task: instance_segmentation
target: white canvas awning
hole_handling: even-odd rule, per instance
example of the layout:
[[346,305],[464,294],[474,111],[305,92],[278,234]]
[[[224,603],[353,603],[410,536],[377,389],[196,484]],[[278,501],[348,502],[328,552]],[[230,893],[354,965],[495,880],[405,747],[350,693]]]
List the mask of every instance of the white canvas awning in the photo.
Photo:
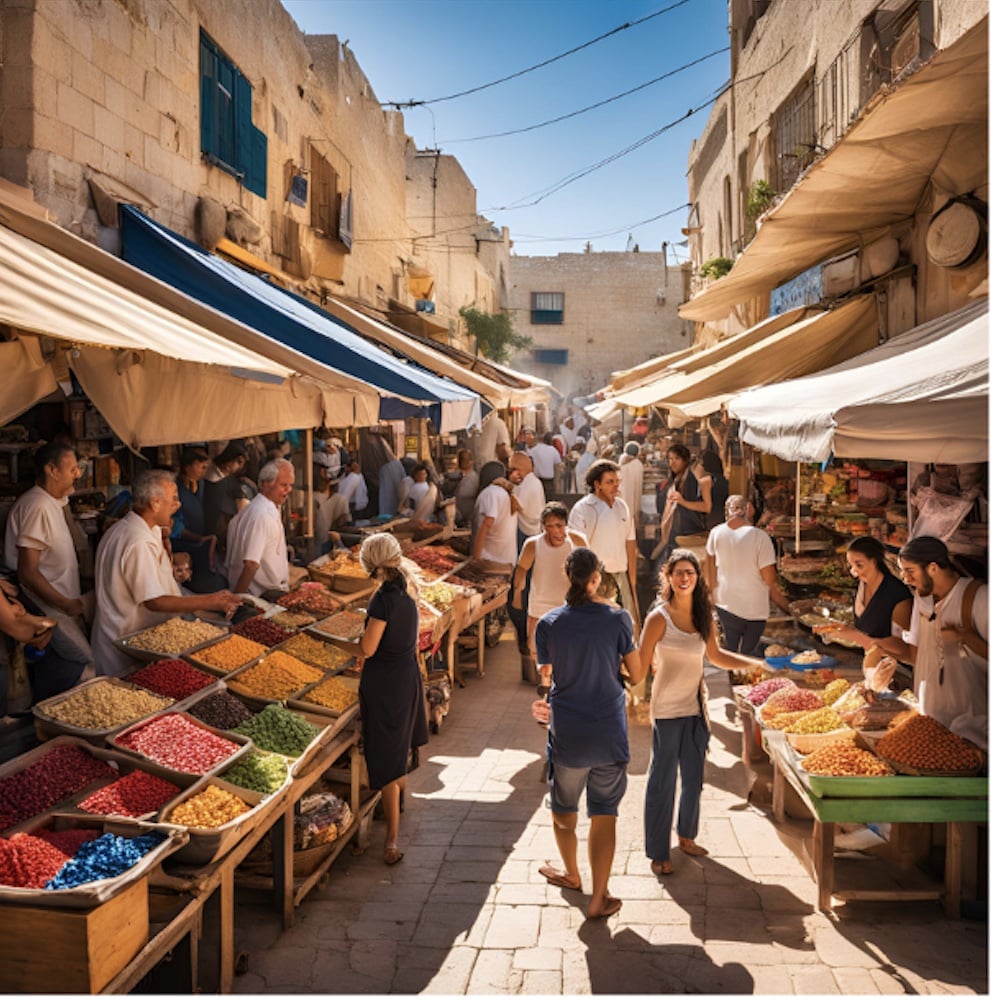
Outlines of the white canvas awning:
[[956,42],[936,55],[905,81],[876,95],[844,137],[807,171],[785,198],[766,214],[754,239],[734,264],[732,271],[678,308],[680,317],[697,321],[724,319],[735,305],[764,294],[819,262],[872,241],[894,224],[912,218],[929,184],[948,194],[965,194],[987,183],[988,135],[988,26],[987,17]]
[[988,302],[984,299],[911,330],[854,359],[812,376],[752,390],[729,401],[730,414],[740,419],[742,440],[765,452],[790,461],[823,461],[834,456],[953,463],[988,461]]
[[839,358],[850,358],[877,345],[877,321],[873,296],[859,296],[829,312],[800,308],[766,320],[745,331],[683,360],[656,378],[627,389],[596,406],[597,416],[609,404],[634,408],[656,406],[671,409],[678,417],[703,416],[720,409],[721,403],[751,386],[768,384],[821,370]]

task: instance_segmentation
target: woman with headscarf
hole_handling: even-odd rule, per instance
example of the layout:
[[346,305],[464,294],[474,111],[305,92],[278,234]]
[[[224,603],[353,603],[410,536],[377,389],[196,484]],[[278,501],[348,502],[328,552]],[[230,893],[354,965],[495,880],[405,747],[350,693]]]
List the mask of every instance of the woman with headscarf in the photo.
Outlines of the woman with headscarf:
[[383,858],[386,865],[394,865],[404,858],[398,847],[401,795],[405,786],[410,749],[427,743],[426,702],[417,656],[419,623],[416,599],[407,589],[413,575],[403,572],[401,547],[390,532],[367,537],[360,551],[360,561],[364,570],[381,584],[368,605],[366,628],[359,646],[361,677],[359,691],[364,751],[371,787],[381,791],[386,827]]

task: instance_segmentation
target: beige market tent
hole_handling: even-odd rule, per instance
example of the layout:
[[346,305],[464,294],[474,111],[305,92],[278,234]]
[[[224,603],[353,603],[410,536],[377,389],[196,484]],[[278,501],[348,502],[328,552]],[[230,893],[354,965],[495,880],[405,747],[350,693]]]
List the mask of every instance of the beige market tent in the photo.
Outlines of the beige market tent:
[[877,345],[877,318],[873,296],[858,296],[833,310],[825,312],[802,308],[768,319],[741,333],[679,362],[659,377],[621,392],[596,407],[604,407],[608,403],[632,408],[658,406],[674,411],[676,420],[704,416],[719,409],[724,401],[753,386],[765,385],[821,370],[839,359],[848,359]]
[[56,373],[72,367],[85,391],[121,439],[134,446],[161,444],[186,439],[240,436],[289,427],[375,422],[378,411],[378,393],[371,387],[283,347],[263,335],[193,301],[51,223],[8,184],[0,188],[0,320],[17,332],[17,339],[1,345],[0,421],[9,421],[57,388]]
[[728,404],[731,415],[741,420],[741,439],[764,452],[792,461],[824,461],[832,454],[839,456],[952,463],[988,461],[988,302],[983,300],[915,328],[858,357],[812,376],[752,390],[734,398]]
[[723,319],[736,304],[760,296],[818,262],[873,241],[893,225],[913,216],[928,185],[932,183],[937,191],[960,195],[987,183],[988,115],[988,23],[985,19],[903,82],[876,95],[840,142],[814,164],[782,201],[766,214],[757,234],[728,274],[678,308],[681,317],[698,321]]
[[400,351],[435,374],[446,376],[481,395],[496,408],[501,409],[513,405],[524,405],[535,402],[547,402],[550,397],[550,383],[494,366],[492,362],[486,362],[477,369],[469,364],[476,360],[458,350],[428,343],[421,338],[395,328],[338,299],[329,298],[324,307],[327,311],[367,336]]

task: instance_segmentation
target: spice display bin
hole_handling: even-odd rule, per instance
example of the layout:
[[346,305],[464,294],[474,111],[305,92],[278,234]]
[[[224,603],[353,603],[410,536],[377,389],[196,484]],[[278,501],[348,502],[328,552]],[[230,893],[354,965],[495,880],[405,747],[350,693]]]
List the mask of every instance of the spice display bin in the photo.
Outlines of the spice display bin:
[[[45,740],[62,735],[69,735],[99,746],[103,745],[109,737],[159,712],[170,710],[175,710],[178,706],[175,700],[129,683],[124,679],[113,677],[96,677],[82,683],[69,690],[39,702],[32,707],[32,712],[35,718],[35,730],[39,740]],[[84,689],[97,688],[102,686],[117,687],[133,691],[139,691],[166,699],[160,707],[111,727],[99,729],[92,729],[73,725],[55,718],[49,714],[51,708],[76,696]]]
[[[122,636],[114,640],[114,645],[129,656],[135,659],[148,662],[152,662],[163,659],[180,658],[187,658],[195,651],[219,640],[222,636],[214,636],[202,641],[177,650],[153,652],[135,647],[132,642],[136,637],[149,631],[156,626],[147,627]],[[203,622],[219,629],[226,634],[227,626],[212,621],[208,622],[201,618],[189,617],[182,620]]]
[[358,707],[357,693],[359,688],[359,679],[339,674],[332,676],[334,680],[356,693],[356,700],[349,706],[341,710],[336,709],[305,700],[308,694],[331,676],[311,684],[296,696],[286,702],[287,707],[303,713],[311,713],[336,719],[348,712]]
[[[163,807],[158,816],[161,823],[185,831],[189,841],[174,854],[173,860],[182,865],[194,867],[210,864],[225,854],[255,826],[259,818],[259,806],[268,796],[230,783],[217,776],[209,776],[200,780]],[[251,807],[249,811],[218,827],[193,827],[177,823],[170,818],[176,807],[199,794],[210,786],[217,787],[238,797]]]
[[[120,753],[142,761],[150,761],[157,764],[163,770],[163,775],[173,780],[172,775],[183,776],[192,773],[198,778],[212,775],[227,767],[251,748],[251,740],[245,737],[208,726],[184,712],[165,712],[129,727],[108,740],[108,745]],[[211,734],[239,745],[239,749],[204,772],[189,772],[179,771],[153,760],[146,755],[122,745],[120,741],[130,733],[138,730],[158,719],[164,718],[171,714],[179,715],[193,725]]]

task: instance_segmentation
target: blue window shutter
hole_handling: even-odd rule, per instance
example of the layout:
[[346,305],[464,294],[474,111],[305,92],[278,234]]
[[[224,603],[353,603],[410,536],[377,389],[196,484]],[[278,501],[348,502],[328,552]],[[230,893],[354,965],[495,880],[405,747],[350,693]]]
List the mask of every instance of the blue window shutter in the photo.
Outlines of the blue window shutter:
[[237,68],[234,68],[234,96],[235,160],[233,165],[239,173],[247,176],[251,165],[252,149],[252,102],[251,98],[252,90],[250,83]]
[[217,91],[216,68],[216,55],[201,34],[200,45],[200,91],[201,151],[216,155],[217,151],[216,118],[216,101]]
[[244,184],[246,188],[255,194],[263,198],[267,198],[267,137],[265,133],[251,125],[251,146],[249,163],[245,173]]

